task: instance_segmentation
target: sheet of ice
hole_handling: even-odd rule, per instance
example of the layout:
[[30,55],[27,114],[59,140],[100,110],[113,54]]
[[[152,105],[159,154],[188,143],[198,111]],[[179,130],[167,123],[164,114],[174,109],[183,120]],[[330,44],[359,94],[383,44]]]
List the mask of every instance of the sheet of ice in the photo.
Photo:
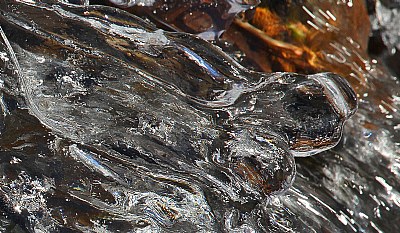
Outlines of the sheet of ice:
[[[262,231],[366,231],[394,229],[393,222],[398,220],[398,181],[399,171],[397,126],[399,94],[393,79],[385,79],[391,89],[386,92],[394,101],[390,104],[381,102],[380,106],[371,105],[367,96],[363,96],[359,112],[342,128],[344,123],[356,109],[355,94],[339,76],[328,73],[307,76],[289,73],[262,74],[249,71],[238,65],[218,49],[202,40],[185,34],[163,32],[135,17],[121,11],[105,7],[50,6],[55,1],[45,0],[32,4],[10,1],[0,2],[0,20],[4,33],[0,44],[1,64],[0,69],[2,101],[0,153],[2,188],[17,183],[22,189],[1,189],[2,196],[34,194],[32,201],[41,207],[30,206],[20,213],[7,210],[7,215],[24,223],[29,231],[42,226],[50,226],[61,231],[68,229],[84,231],[183,231]],[[343,129],[346,135],[339,148],[313,156],[294,160],[293,155],[309,155],[331,148],[339,142]],[[21,199],[3,199],[8,209],[18,206]],[[388,116],[383,124],[377,120],[380,115]],[[296,166],[297,176],[291,189]]]
[[381,33],[383,41],[387,47],[391,50],[394,55],[395,51],[400,49],[400,26],[398,22],[400,22],[400,5],[392,4],[384,4],[380,1],[376,1],[375,9],[376,13],[376,17],[373,25],[373,29],[382,31]]

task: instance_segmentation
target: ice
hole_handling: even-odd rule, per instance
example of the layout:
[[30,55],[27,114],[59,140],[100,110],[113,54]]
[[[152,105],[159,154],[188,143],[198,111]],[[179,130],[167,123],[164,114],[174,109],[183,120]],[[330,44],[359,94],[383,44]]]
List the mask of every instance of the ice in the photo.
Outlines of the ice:
[[[7,214],[18,218],[29,231],[41,230],[47,232],[58,230],[94,231],[177,232],[262,231],[369,231],[373,228],[385,229],[384,219],[397,219],[398,199],[396,172],[398,177],[398,145],[384,125],[371,126],[367,102],[361,102],[361,113],[354,114],[357,108],[356,94],[344,79],[332,73],[305,75],[284,72],[269,74],[252,72],[239,65],[213,45],[188,34],[166,32],[124,11],[102,6],[72,6],[49,0],[32,2],[8,1],[0,3],[0,21],[2,30],[0,74],[2,85],[2,124],[0,145],[2,196]],[[380,102],[386,113],[377,110],[376,114],[394,115],[388,121],[399,119],[394,106]],[[31,201],[22,202],[21,197],[31,196]],[[339,142],[343,146],[329,151]],[[347,136],[341,141],[342,132]]]
[[398,50],[400,49],[400,25],[396,22],[400,22],[400,5],[394,1],[376,1],[375,12],[376,10],[376,17],[375,22],[374,29],[378,29],[382,31],[381,33],[383,41],[387,47],[391,50],[391,49]]
[[155,0],[110,0],[110,2],[116,5],[123,7],[141,6],[151,6],[157,1]]
[[259,0],[241,1],[243,0],[222,0],[200,1],[193,0],[175,1],[162,1],[164,0],[142,1],[110,0],[108,1],[117,6],[136,13],[136,14],[143,15],[157,22],[168,29],[176,31],[184,31],[197,34],[200,37],[204,39],[211,40],[218,38],[227,28],[231,23],[235,16],[240,13],[252,8],[259,4]]

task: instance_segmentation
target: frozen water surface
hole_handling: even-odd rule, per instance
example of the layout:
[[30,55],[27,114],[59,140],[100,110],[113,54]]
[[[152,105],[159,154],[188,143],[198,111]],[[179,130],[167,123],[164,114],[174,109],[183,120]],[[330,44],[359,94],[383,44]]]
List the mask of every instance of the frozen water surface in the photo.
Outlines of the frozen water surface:
[[0,42],[1,111],[0,118],[1,226],[3,231],[38,232],[216,232],[322,232],[397,232],[399,217],[399,117],[397,111],[400,98],[395,78],[381,81],[390,88],[385,91],[392,102],[376,105],[365,96],[361,98],[359,111],[354,115],[357,108],[356,94],[344,79],[331,73],[304,75],[289,73],[268,74],[252,72],[240,66],[215,46],[188,34],[165,32],[126,12],[111,7],[70,5],[51,0],[7,0],[0,3]]
[[[181,31],[193,33],[204,39],[213,40],[219,37],[225,30],[237,14],[253,8],[261,1],[257,0],[210,0],[206,1],[190,0],[175,1],[161,0],[141,0],[137,1],[133,0],[95,0],[90,3],[97,4],[104,4],[116,6],[127,10],[132,11],[136,14],[141,15],[156,22],[160,27]],[[73,0],[65,0],[70,2]]]

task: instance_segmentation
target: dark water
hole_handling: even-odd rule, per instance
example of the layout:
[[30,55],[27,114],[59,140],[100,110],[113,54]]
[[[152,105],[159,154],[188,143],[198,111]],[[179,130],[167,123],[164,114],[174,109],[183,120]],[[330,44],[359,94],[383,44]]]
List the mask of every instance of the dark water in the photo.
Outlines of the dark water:
[[399,178],[400,174],[399,141],[400,119],[398,114],[400,86],[396,77],[372,67],[366,77],[368,84],[363,94],[358,93],[358,112],[353,115],[356,109],[355,94],[344,79],[330,73],[303,75],[283,72],[268,74],[252,72],[239,65],[217,47],[187,34],[164,32],[144,21],[120,10],[102,6],[82,6],[59,4],[55,1],[7,1],[0,2],[1,48],[1,140],[1,231],[28,232],[316,232],[394,232],[400,231],[400,209]]

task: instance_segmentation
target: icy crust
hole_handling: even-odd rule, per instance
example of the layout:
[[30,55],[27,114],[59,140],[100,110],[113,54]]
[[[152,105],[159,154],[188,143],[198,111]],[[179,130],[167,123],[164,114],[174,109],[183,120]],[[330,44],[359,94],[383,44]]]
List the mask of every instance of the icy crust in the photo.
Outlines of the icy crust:
[[395,1],[382,1],[376,1],[375,8],[376,14],[376,18],[373,18],[373,30],[381,30],[382,39],[384,43],[394,54],[396,50],[400,50],[400,26],[398,23],[400,20],[400,3]]
[[[84,144],[98,144],[117,150],[121,147],[131,148],[134,153],[147,155],[152,162],[178,170],[194,169],[189,172],[197,172],[197,161],[209,160],[214,166],[227,168],[233,179],[240,178],[252,184],[245,188],[264,194],[284,191],[290,185],[294,175],[293,154],[312,154],[331,147],[337,143],[340,138],[342,124],[357,108],[353,91],[341,92],[340,89],[348,89],[348,84],[336,77],[327,82],[313,77],[282,73],[269,76],[245,71],[215,48],[203,49],[206,44],[201,40],[185,35],[161,33],[137,18],[130,18],[128,26],[122,26],[121,21],[112,17],[116,10],[102,13],[97,7],[83,8],[60,5],[48,5],[41,3],[40,8],[29,5],[13,5],[8,20],[9,28],[34,37],[32,41],[35,45],[20,44],[26,48],[15,48],[20,68],[20,84],[31,111],[45,125],[59,135]],[[27,50],[36,51],[45,43],[46,37],[62,49],[39,60]],[[221,155],[219,161],[213,164],[213,156],[218,150]],[[26,14],[13,15],[13,10],[18,6],[20,12],[30,12]],[[39,8],[43,16],[30,17]],[[251,181],[250,176],[259,175],[261,180]],[[49,24],[47,18],[52,18],[54,22],[64,22]],[[11,38],[18,45],[20,37]],[[86,26],[87,30],[74,30]],[[270,99],[269,94],[278,95]],[[275,163],[270,169],[263,169]],[[281,180],[276,180],[278,172]],[[114,20],[115,24],[105,20]]]
[[122,7],[126,7],[139,6],[152,6],[155,2],[155,0],[111,0],[109,1],[117,5]]
[[106,4],[111,3],[112,5],[120,7],[156,21],[160,24],[175,31],[189,32],[197,35],[202,38],[208,40],[213,40],[219,38],[222,33],[227,29],[232,22],[235,16],[240,13],[253,8],[259,4],[260,0],[213,0],[207,1],[189,0],[175,1],[153,0],[136,1],[126,0],[105,0]]
[[[177,227],[182,224],[189,228],[215,229],[216,225],[209,203],[212,196],[221,195],[229,202],[264,202],[272,195],[281,194],[291,186],[295,175],[294,156],[308,156],[335,146],[340,140],[343,124],[357,109],[356,96],[346,81],[333,74],[327,73],[307,76],[289,73],[262,74],[248,71],[230,59],[217,48],[198,38],[185,34],[164,32],[136,17],[115,9],[97,6],[83,7],[59,4],[55,0],[36,1],[5,1],[0,3],[0,22],[2,26],[2,57],[1,76],[5,83],[2,89],[10,98],[18,100],[9,83],[17,80],[24,99],[19,105],[25,105],[31,114],[57,138],[47,142],[52,152],[69,165],[82,167],[74,176],[81,181],[88,174],[100,183],[94,184],[102,195],[113,195],[108,198],[97,196],[78,185],[78,188],[59,187],[69,198],[90,204],[92,208],[103,211],[119,220],[151,227],[147,230],[156,230],[156,226]],[[136,201],[141,200],[142,207],[125,209],[126,205],[117,206],[109,203],[118,199],[118,192]],[[61,223],[81,230],[102,224],[91,219],[92,223]],[[159,183],[160,188],[149,186],[152,182]],[[173,193],[166,196],[164,189],[171,189]],[[133,214],[131,219],[123,218],[126,213]],[[202,211],[196,215],[200,205]]]

